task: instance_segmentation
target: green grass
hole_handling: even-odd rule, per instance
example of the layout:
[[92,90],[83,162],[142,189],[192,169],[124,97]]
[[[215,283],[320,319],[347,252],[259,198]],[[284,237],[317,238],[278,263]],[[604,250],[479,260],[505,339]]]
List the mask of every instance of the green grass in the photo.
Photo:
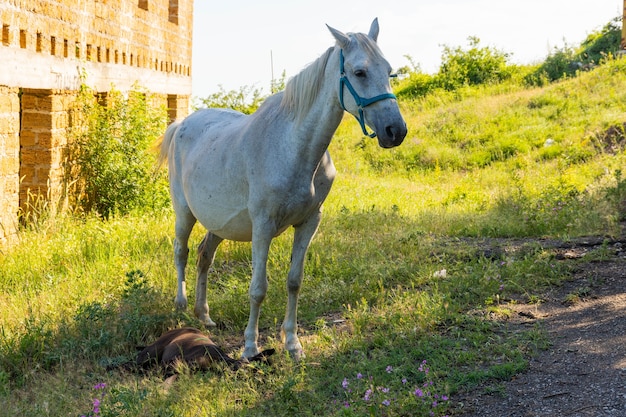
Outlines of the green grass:
[[[529,91],[505,85],[434,94],[402,105],[410,129],[405,144],[392,151],[378,149],[373,139],[362,139],[358,124],[346,117],[330,149],[340,173],[325,207],[324,219],[308,255],[299,308],[299,321],[307,359],[296,365],[282,350],[279,334],[286,298],[285,278],[290,257],[291,231],[274,241],[268,265],[270,286],[260,321],[262,345],[279,348],[273,364],[256,368],[182,375],[172,386],[165,386],[157,374],[135,375],[105,369],[134,355],[134,347],[149,342],[166,329],[181,325],[200,326],[191,313],[174,311],[175,275],[172,257],[173,216],[170,210],[113,217],[106,222],[91,216],[45,218],[20,232],[20,243],[0,255],[0,415],[93,415],[93,398],[101,399],[100,416],[291,415],[379,415],[452,414],[455,394],[483,383],[495,393],[502,383],[526,368],[529,357],[550,343],[540,326],[512,332],[507,322],[507,303],[540,301],[542,291],[569,278],[569,265],[531,241],[514,252],[487,252],[478,244],[488,238],[568,238],[586,235],[616,235],[626,198],[624,137],[610,132],[626,120],[626,61],[614,61],[572,80]],[[240,355],[248,309],[247,292],[250,270],[250,246],[244,243],[226,242],[220,247],[209,285],[212,318],[221,325],[210,333],[215,341]],[[194,296],[196,250],[192,248],[188,270],[191,301]],[[199,244],[203,230],[196,228],[191,241]]]

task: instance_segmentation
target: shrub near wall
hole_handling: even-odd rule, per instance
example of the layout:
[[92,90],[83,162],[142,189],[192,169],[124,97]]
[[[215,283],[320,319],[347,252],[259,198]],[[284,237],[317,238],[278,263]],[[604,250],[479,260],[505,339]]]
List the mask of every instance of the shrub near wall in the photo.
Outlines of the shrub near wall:
[[80,89],[74,114],[74,125],[71,132],[73,142],[70,152],[70,169],[68,169],[71,187],[70,195],[71,205],[76,209],[87,212],[94,211],[106,218],[115,213],[124,214],[137,209],[151,209],[163,207],[168,204],[169,200],[165,175],[154,171],[155,156],[150,152],[151,145],[165,130],[167,123],[167,110],[164,106],[156,107],[151,105],[150,95],[136,87],[125,95],[118,91],[113,90],[106,94],[95,95],[91,89],[84,85]]

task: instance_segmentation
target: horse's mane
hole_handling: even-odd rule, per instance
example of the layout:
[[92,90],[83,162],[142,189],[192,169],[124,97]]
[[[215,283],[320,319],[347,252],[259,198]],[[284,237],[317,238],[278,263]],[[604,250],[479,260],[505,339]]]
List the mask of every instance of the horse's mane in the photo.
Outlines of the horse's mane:
[[313,104],[317,96],[327,63],[330,56],[335,47],[330,47],[325,53],[306,67],[299,73],[291,78],[286,84],[283,97],[281,103],[281,107],[288,109],[295,117],[298,121],[302,115],[306,114]]
[[[318,58],[289,80],[286,85],[281,103],[281,107],[288,110],[298,121],[310,110],[316,98],[319,91],[329,57],[335,49],[341,47],[338,45],[335,47],[331,47]],[[367,54],[374,57],[383,55],[376,42],[363,33],[350,33],[348,34],[352,39],[351,45],[357,44],[364,48]]]
[[374,57],[379,57],[383,55],[377,43],[370,38],[366,34],[360,33],[348,33],[349,36],[355,39],[358,44],[362,47],[369,56]]

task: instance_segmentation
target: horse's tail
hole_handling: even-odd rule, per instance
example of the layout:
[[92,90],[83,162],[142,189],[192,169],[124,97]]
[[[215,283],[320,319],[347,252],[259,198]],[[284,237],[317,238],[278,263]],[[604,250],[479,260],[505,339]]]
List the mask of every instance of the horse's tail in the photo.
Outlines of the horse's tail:
[[179,121],[175,121],[168,126],[164,134],[158,138],[155,142],[153,146],[153,150],[158,153],[158,157],[155,166],[157,170],[168,160],[168,152],[170,148],[171,143],[179,126],[181,122]]

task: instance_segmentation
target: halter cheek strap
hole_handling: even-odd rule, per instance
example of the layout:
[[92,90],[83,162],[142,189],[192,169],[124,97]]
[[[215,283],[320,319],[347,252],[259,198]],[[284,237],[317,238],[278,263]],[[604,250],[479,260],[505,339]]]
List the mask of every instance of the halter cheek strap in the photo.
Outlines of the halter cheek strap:
[[358,95],[358,94],[346,76],[344,68],[344,59],[343,50],[340,50],[340,74],[339,97],[342,108],[347,111],[347,110],[344,104],[344,85],[352,95],[358,108],[358,116],[354,115],[361,127],[364,135],[372,138],[376,137],[376,132],[368,133],[365,124],[363,108],[368,106],[376,102],[386,99],[396,99],[395,95],[391,93],[387,93],[368,98],[364,98]]

